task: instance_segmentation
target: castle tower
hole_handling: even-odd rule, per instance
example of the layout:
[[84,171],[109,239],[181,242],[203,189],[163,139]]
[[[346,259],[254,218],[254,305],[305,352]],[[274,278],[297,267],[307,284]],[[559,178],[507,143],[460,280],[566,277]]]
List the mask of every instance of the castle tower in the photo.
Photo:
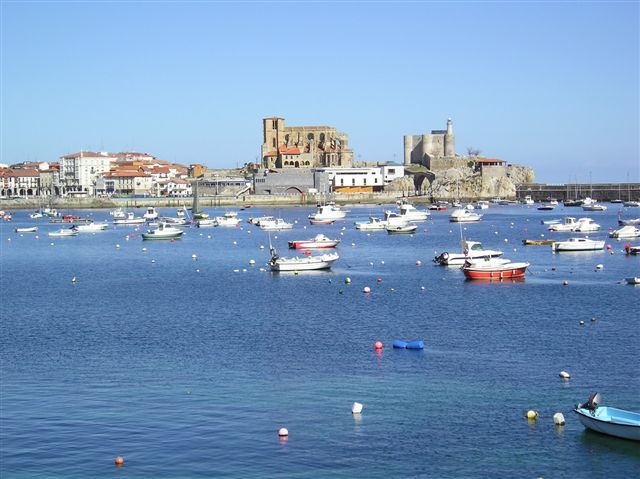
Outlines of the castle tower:
[[410,166],[411,164],[411,158],[413,147],[413,136],[411,135],[405,135],[404,138],[404,166]]
[[447,126],[446,133],[444,136],[444,157],[455,157],[455,137],[453,133],[452,122],[451,118],[448,118],[447,122]]

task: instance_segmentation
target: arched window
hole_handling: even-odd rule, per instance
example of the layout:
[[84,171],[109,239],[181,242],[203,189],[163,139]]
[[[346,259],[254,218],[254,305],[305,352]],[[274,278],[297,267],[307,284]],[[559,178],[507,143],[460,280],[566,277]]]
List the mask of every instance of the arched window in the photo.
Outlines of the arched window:
[[307,136],[307,139],[310,140],[314,140],[314,138],[315,138],[313,133],[309,133]]
[[320,133],[319,140],[320,142],[324,142],[325,140],[325,135],[324,133]]

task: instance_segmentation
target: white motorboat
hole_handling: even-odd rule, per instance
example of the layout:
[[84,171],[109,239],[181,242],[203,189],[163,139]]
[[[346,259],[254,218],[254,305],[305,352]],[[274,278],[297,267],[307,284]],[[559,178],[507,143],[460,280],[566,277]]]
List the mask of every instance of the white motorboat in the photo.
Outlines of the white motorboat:
[[67,228],[49,232],[48,235],[50,237],[68,237],[77,236],[78,232],[73,228]]
[[269,220],[261,220],[259,224],[260,228],[267,231],[274,231],[289,229],[293,229],[293,224],[287,222],[281,218]]
[[562,251],[591,251],[602,250],[605,244],[605,240],[593,240],[586,237],[572,237],[565,241],[561,241],[555,242],[552,246],[553,251],[561,252]]
[[38,219],[43,218],[43,214],[40,212],[34,212],[29,215],[31,219]]
[[155,240],[178,239],[183,235],[184,231],[176,227],[170,226],[165,223],[159,223],[157,229],[149,230],[145,233],[142,234],[143,240]]
[[215,227],[216,225],[216,220],[207,218],[205,219],[201,219],[197,220],[196,224],[198,228]]
[[339,259],[339,255],[334,252],[316,256],[310,255],[306,255],[302,257],[290,257],[292,258],[279,257],[275,249],[271,248],[272,257],[268,264],[272,271],[280,272],[285,271],[303,271],[327,269],[331,267],[332,263]]
[[627,219],[623,219],[619,218],[618,223],[621,226],[625,226],[630,225],[634,226],[635,225],[640,225],[640,218]]
[[576,232],[585,233],[597,231],[600,229],[600,225],[596,223],[590,218],[580,218],[577,223],[573,231]]
[[523,201],[523,204],[528,205],[532,205],[535,203],[530,195],[527,195]]
[[122,208],[118,208],[116,209],[111,211],[110,214],[113,218],[114,219],[122,219],[126,218],[126,216],[125,212]]
[[561,223],[554,223],[549,226],[548,230],[556,232],[572,232],[577,225],[577,219],[574,217],[565,217]]
[[223,216],[226,218],[236,218],[238,214],[237,212],[233,211],[226,211]]
[[548,204],[543,204],[537,207],[538,210],[543,211],[550,211],[555,209],[555,205],[551,205],[550,203],[546,203]]
[[356,229],[366,231],[380,230],[384,230],[388,224],[388,222],[379,218],[375,217],[369,217],[369,222],[359,222],[355,223]]
[[593,203],[589,204],[583,204],[582,207],[583,211],[605,211],[607,210],[607,206],[597,203]]
[[629,239],[633,238],[640,237],[640,229],[632,225],[628,225],[613,231],[608,235],[612,238],[623,239]]
[[289,241],[288,245],[290,249],[308,249],[333,248],[340,243],[340,239],[331,239],[323,234],[317,234],[314,238],[307,240],[297,240]]
[[465,209],[455,209],[451,214],[449,218],[449,222],[475,222],[480,221],[483,215],[481,214],[475,213],[469,210]]
[[34,227],[19,227],[15,229],[15,232],[18,233],[33,233],[38,231],[38,227],[36,226],[32,226]]
[[315,213],[308,215],[308,218],[312,220],[336,220],[345,218],[346,212],[342,210],[338,207],[332,204],[325,205],[318,205]]
[[73,227],[76,231],[81,232],[94,232],[103,231],[107,229],[109,223],[103,222],[93,222],[95,223],[79,224]]
[[141,224],[145,223],[145,218],[141,217],[135,217],[133,212],[128,212],[125,218],[114,219],[112,224],[119,225],[137,224]]
[[453,253],[445,252],[434,258],[433,261],[444,266],[463,266],[467,260],[472,260],[488,258],[494,258],[502,256],[504,252],[497,250],[488,250],[484,249],[481,243],[476,241],[462,241],[463,253]]
[[489,207],[489,202],[484,200],[479,200],[472,203],[475,210],[476,209],[488,209]]
[[146,211],[143,216],[145,220],[150,221],[157,219],[160,216],[154,207],[148,207]]
[[[398,203],[398,217],[404,222],[419,222],[428,220],[430,217],[430,212],[426,210],[418,210],[411,204],[403,201]],[[392,212],[388,211],[384,215],[394,214]]]
[[187,221],[185,217],[162,217],[158,218],[158,223],[163,222],[169,224],[167,225],[172,225],[176,226],[185,225]]
[[242,220],[237,218],[234,216],[217,216],[219,217],[215,217],[214,222],[215,220],[215,226],[224,227],[237,227]]
[[630,200],[623,203],[624,208],[625,207],[640,207],[640,201],[636,201]]
[[633,285],[640,285],[640,277],[628,277],[630,278],[625,278],[625,282],[628,284]]
[[259,226],[261,221],[267,221],[274,220],[274,216],[264,216],[260,217],[253,217],[249,218],[248,222],[249,224],[253,224],[257,226]]

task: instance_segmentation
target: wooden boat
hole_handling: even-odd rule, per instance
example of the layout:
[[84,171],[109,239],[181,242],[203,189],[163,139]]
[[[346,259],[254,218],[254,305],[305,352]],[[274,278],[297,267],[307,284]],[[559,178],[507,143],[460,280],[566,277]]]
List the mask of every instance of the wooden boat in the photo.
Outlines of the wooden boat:
[[38,227],[36,226],[32,227],[28,227],[16,228],[15,231],[17,233],[31,233],[36,232],[38,231]]
[[582,424],[589,429],[604,434],[630,440],[640,441],[640,413],[625,410],[611,407],[599,406],[600,398],[600,394],[593,393],[585,404],[578,404],[574,410]]
[[417,229],[417,225],[413,224],[403,224],[405,225],[399,224],[401,225],[389,225],[385,228],[388,234],[411,234],[415,233]]
[[523,239],[522,241],[523,245],[531,245],[536,246],[553,245],[555,242],[555,240],[545,239]]
[[468,279],[479,279],[492,280],[511,279],[524,277],[529,263],[523,262],[511,262],[510,260],[497,258],[487,258],[479,260],[468,260],[462,268],[465,275]]

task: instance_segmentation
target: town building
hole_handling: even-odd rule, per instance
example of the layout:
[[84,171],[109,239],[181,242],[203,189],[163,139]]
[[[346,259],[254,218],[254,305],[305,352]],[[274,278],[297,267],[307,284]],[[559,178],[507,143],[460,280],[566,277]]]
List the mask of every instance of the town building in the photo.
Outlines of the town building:
[[40,173],[38,169],[32,168],[5,168],[0,170],[0,196],[5,198],[18,197],[31,197],[40,195]]
[[96,183],[99,177],[110,170],[112,162],[116,161],[119,158],[113,154],[105,152],[99,152],[82,151],[60,157],[60,180],[63,190],[63,194],[80,195],[90,195],[92,196],[96,194]]
[[353,152],[348,145],[348,137],[346,133],[338,132],[336,128],[331,126],[285,126],[285,118],[271,117],[263,120],[262,167],[268,169],[290,169],[328,167],[351,167],[353,162]]

